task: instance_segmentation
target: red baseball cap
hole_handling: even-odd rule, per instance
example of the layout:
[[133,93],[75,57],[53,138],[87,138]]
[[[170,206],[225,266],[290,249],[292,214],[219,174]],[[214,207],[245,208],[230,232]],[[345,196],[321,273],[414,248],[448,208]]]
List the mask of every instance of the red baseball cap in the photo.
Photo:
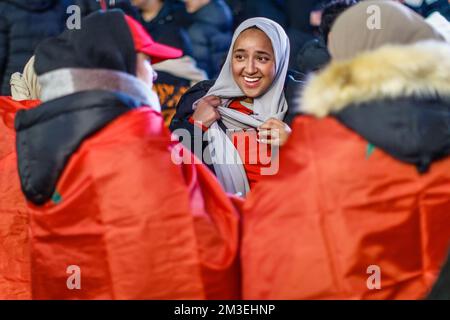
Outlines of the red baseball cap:
[[140,52],[147,55],[151,57],[152,63],[157,63],[169,59],[173,59],[181,57],[183,54],[182,50],[169,46],[155,42],[152,38],[146,31],[142,25],[134,19],[129,16],[125,15],[125,20],[128,25],[130,31],[132,35],[133,40],[136,52]]

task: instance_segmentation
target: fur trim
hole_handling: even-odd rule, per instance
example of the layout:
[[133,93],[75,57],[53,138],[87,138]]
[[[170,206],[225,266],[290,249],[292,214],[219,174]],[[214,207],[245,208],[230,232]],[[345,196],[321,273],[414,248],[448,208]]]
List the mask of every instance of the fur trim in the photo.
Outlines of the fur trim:
[[333,62],[323,70],[309,79],[302,93],[299,111],[319,117],[323,117],[333,112],[337,112],[349,105],[387,98],[443,96],[450,97],[450,44],[434,41],[427,41],[409,45],[387,45],[370,52],[363,53],[350,60]]

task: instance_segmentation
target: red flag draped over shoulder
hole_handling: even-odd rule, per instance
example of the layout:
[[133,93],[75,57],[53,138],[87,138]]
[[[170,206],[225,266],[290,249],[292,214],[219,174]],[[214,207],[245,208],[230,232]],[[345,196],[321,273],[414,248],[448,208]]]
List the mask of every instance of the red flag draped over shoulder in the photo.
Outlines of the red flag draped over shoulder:
[[202,165],[173,163],[171,151],[173,146],[160,114],[147,108],[141,108],[123,115],[83,142],[80,148],[72,155],[57,184],[54,196],[43,206],[30,205],[31,219],[32,294],[35,299],[235,299],[241,295],[237,267],[238,217],[233,205],[210,172]]
[[293,134],[281,153],[279,174],[260,183],[251,193],[243,211],[244,231],[242,253],[243,277],[243,297],[247,299],[414,299],[423,298],[433,283],[445,258],[450,238],[450,158],[435,162],[427,174],[420,175],[415,167],[401,162],[368,144],[362,137],[346,128],[330,117],[322,120],[306,117],[298,117],[293,124]]
[[17,164],[15,150],[15,141],[14,118],[17,111],[21,109],[27,109],[35,106],[41,102],[37,100],[14,101],[9,97],[0,97],[0,299],[28,299],[31,297],[30,278],[30,270],[28,226],[28,218],[25,199],[21,192],[17,169]]

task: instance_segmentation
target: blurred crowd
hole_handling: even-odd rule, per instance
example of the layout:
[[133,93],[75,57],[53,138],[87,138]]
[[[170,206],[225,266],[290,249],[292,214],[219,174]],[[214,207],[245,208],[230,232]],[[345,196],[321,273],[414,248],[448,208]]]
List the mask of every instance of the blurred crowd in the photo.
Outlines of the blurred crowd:
[[[448,265],[437,280],[450,248],[450,0],[382,0],[184,0],[0,0],[0,262],[0,299],[43,299],[396,299],[449,298]],[[83,271],[83,289],[77,288],[77,280],[69,286],[67,267],[74,265]],[[79,28],[68,24],[81,18]]]
[[[80,13],[82,17],[102,8],[119,8],[140,22],[156,41],[181,49],[183,53],[183,59],[161,66],[160,75],[155,87],[161,97],[166,123],[170,123],[177,102],[186,89],[201,80],[217,78],[231,41],[232,33],[241,22],[252,17],[265,17],[277,22],[286,30],[290,41],[290,68],[305,73],[316,70],[330,60],[326,45],[326,36],[337,14],[349,5],[354,4],[356,0],[343,1],[341,5],[336,5],[326,9],[330,1],[320,0],[291,1],[287,0],[242,1],[228,0],[190,0],[186,1],[170,0],[47,0],[43,1],[21,0],[8,0],[0,3],[0,94],[11,95],[10,83],[12,75],[16,72],[21,72],[33,53],[39,42],[48,37],[57,35],[64,30],[69,15],[75,12]],[[426,18],[436,12],[450,20],[450,11],[447,0],[434,1],[402,1]],[[79,11],[66,10],[72,5],[78,6]]]

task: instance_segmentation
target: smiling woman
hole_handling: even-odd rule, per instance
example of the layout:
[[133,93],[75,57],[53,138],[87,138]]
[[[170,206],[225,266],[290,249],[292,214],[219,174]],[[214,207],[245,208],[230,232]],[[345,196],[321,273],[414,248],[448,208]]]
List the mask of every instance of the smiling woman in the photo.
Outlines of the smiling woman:
[[275,78],[276,71],[275,58],[271,42],[265,33],[256,27],[252,27],[241,33],[234,45],[232,65],[233,78],[246,97],[251,98],[255,98],[260,96],[265,93],[272,83]]
[[[215,83],[201,83],[187,92],[178,105],[177,113],[172,121],[171,129],[184,136],[180,129],[188,129],[195,138],[188,147],[192,150],[198,140],[204,141],[201,155],[196,151],[198,157],[208,163],[227,192],[244,195],[266,174],[274,174],[272,163],[274,165],[272,148],[282,145],[287,141],[290,130],[284,119],[288,111],[288,105],[285,95],[285,88],[289,88],[289,78],[300,87],[302,82],[294,80],[294,76],[288,77],[289,51],[290,47],[288,38],[282,27],[275,22],[265,18],[253,18],[245,21],[236,29],[225,63]],[[195,127],[202,128],[204,134],[200,135],[192,132]],[[235,161],[230,163],[230,158]]]

